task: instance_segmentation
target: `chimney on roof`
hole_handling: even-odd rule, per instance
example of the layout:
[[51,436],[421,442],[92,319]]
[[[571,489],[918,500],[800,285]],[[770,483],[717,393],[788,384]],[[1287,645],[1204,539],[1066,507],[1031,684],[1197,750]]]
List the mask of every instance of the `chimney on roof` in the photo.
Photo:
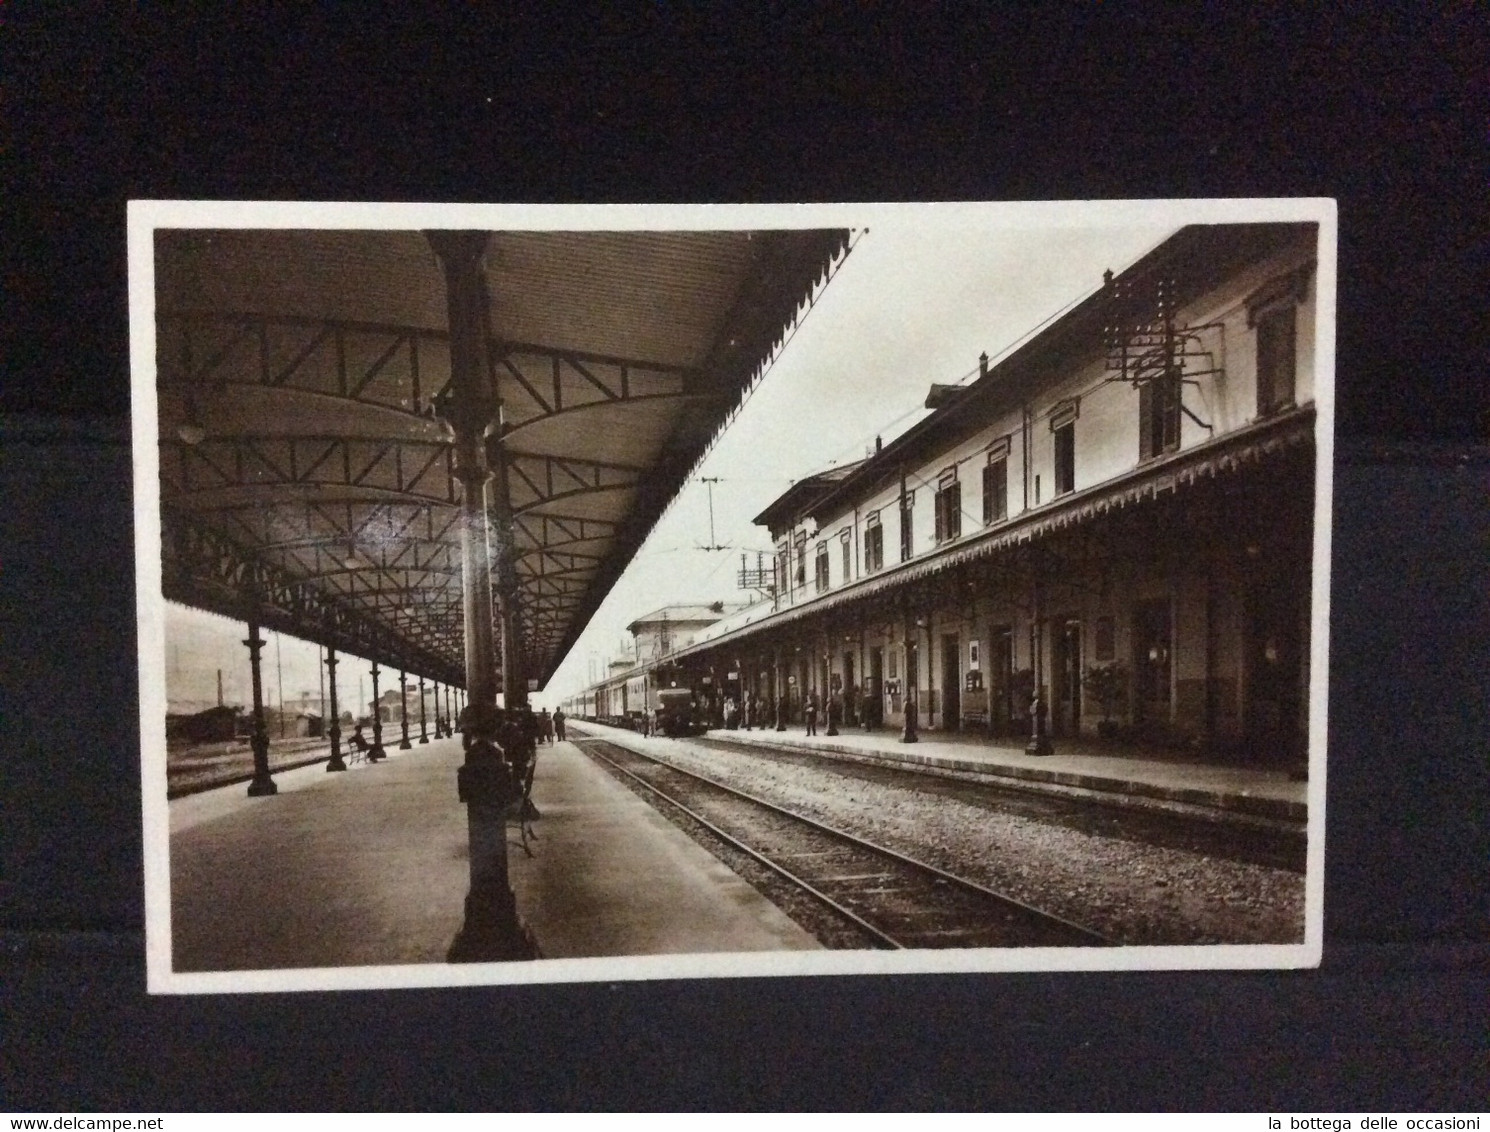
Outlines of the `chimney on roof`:
[[987,377],[989,357],[986,351],[980,354],[979,361],[979,374],[980,380]]
[[882,437],[876,434],[874,451],[877,456],[882,450]]

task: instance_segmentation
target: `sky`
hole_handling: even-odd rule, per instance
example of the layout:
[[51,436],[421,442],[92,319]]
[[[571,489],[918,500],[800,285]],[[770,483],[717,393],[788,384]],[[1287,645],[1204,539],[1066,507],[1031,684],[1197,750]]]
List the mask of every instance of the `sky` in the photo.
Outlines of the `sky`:
[[[975,377],[981,351],[995,361],[1046,322],[1099,288],[1105,268],[1119,272],[1169,235],[1177,225],[1048,228],[928,225],[877,216],[871,227],[855,230],[852,250],[816,298],[754,391],[654,529],[545,689],[533,697],[535,705],[551,707],[592,681],[606,662],[630,644],[626,624],[667,604],[745,600],[735,586],[741,551],[770,550],[769,535],[750,521],[798,478],[866,456],[878,434],[887,442],[926,415],[922,406],[930,384],[955,384]],[[173,710],[216,703],[216,671],[222,667],[226,703],[250,702],[245,627],[223,618],[167,603],[167,695]],[[267,632],[263,676],[266,703],[319,691],[318,649],[305,642]],[[347,656],[337,678],[341,700],[365,702],[372,697],[366,662]],[[396,675],[385,672],[383,690],[396,686]]]

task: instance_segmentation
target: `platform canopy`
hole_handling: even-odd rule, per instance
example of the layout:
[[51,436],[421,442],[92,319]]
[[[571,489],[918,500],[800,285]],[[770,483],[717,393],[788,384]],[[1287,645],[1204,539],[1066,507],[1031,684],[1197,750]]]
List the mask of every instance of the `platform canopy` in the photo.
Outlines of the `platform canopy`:
[[[450,354],[445,276],[427,234],[415,231],[161,229],[155,237],[157,373],[164,592],[172,600],[259,623],[435,679],[464,680],[459,499],[446,406]],[[847,245],[847,231],[495,232],[486,245],[489,389],[501,400],[501,445],[509,507],[523,672],[545,683]]]

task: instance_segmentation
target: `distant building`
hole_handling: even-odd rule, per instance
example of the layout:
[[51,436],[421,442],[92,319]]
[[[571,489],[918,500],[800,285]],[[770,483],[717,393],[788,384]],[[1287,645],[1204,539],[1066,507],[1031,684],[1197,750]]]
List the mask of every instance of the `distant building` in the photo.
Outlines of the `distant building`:
[[720,601],[708,604],[682,604],[665,606],[633,621],[626,627],[634,638],[634,654],[629,660],[630,665],[653,663],[695,642],[700,631],[743,608],[743,603],[728,603]]
[[168,741],[180,743],[204,743],[230,741],[240,733],[246,734],[249,727],[249,722],[241,707],[215,706],[192,714],[168,713],[166,717],[166,732]]

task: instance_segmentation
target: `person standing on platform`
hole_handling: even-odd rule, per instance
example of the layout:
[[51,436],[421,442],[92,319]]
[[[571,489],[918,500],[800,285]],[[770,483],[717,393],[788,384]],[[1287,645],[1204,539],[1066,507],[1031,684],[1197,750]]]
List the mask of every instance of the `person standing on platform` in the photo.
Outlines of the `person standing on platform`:
[[540,720],[544,743],[545,742],[552,745],[554,738],[554,728],[551,716],[545,707],[541,712]]
[[805,734],[809,736],[816,735],[817,704],[815,693],[810,693],[805,697],[804,708],[804,713],[806,724]]
[[557,741],[562,742],[566,740],[565,729],[565,724],[566,718],[561,707],[555,709],[553,716],[553,725],[555,734]]

